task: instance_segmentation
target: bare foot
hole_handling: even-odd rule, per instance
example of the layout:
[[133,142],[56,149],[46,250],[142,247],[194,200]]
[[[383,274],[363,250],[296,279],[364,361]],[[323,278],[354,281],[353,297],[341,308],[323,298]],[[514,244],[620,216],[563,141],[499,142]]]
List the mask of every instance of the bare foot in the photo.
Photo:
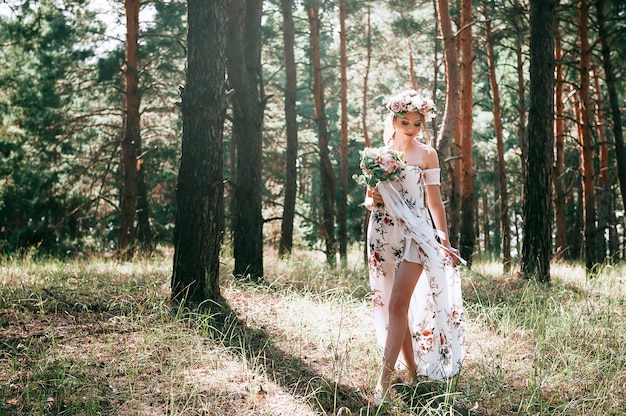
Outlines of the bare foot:
[[405,370],[405,374],[406,380],[410,381],[409,382],[414,384],[418,379],[417,372],[417,367],[412,367],[414,368],[408,368]]
[[377,385],[374,396],[374,406],[379,407],[390,401],[391,397],[391,389],[389,388],[386,389],[380,385]]

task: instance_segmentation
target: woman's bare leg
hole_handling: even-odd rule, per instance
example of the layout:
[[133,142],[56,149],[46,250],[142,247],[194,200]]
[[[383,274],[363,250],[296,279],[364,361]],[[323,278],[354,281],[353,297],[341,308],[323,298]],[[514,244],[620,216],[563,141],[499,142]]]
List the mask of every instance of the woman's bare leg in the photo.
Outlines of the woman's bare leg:
[[404,343],[408,330],[408,310],[411,297],[416,284],[423,269],[421,264],[404,261],[398,267],[388,305],[389,315],[389,319],[386,342],[382,362],[382,368],[377,388],[383,396],[386,395],[391,385],[391,377],[400,351]]
[[402,346],[402,351],[403,355],[407,368],[408,375],[411,379],[411,381],[415,381],[416,377],[417,369],[417,364],[416,366],[412,339],[412,335],[408,326],[408,321],[406,331],[406,332]]

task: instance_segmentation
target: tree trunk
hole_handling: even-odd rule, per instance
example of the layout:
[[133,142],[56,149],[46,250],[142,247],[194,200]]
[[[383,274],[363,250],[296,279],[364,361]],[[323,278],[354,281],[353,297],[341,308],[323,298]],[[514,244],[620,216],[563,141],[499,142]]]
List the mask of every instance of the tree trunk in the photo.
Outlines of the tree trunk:
[[480,230],[481,223],[480,219],[481,219],[479,202],[481,201],[477,198],[474,205],[475,209],[474,212],[474,220],[475,218],[474,225],[475,223],[474,230],[474,234],[476,237],[475,254],[481,255],[481,246],[480,242],[481,228]]
[[607,30],[604,12],[605,0],[596,0],[598,26],[602,52],[603,64],[613,123],[613,128],[619,185],[622,199],[622,206],[626,208],[626,154],[624,151],[624,145],[620,106],[619,103],[619,98],[616,86],[616,79],[612,64]]
[[284,107],[287,141],[285,157],[285,190],[283,214],[281,229],[281,239],[279,247],[279,255],[283,256],[292,253],[295,209],[297,186],[297,172],[296,165],[298,145],[298,133],[296,111],[297,88],[296,67],[294,52],[295,35],[292,11],[293,0],[281,0],[283,18],[284,58],[286,77]]
[[447,172],[449,180],[450,191],[449,200],[449,212],[446,213],[449,217],[449,242],[454,247],[459,247],[459,238],[460,230],[462,198],[461,199],[462,177],[458,174],[462,171],[461,154],[460,131],[460,126],[457,126],[453,145],[449,148],[450,152],[448,155]]
[[[501,219],[501,205],[500,184],[499,179],[497,179],[494,188],[494,203],[489,214],[495,219],[496,226],[494,230],[494,237],[491,245],[491,249],[492,253],[503,253],[503,248],[502,243],[503,241]],[[498,173],[499,171],[499,162],[497,156],[493,161],[493,172]]]
[[443,37],[444,59],[446,79],[446,88],[445,103],[442,126],[436,141],[435,146],[438,151],[441,167],[444,168],[444,158],[446,154],[446,150],[450,145],[455,135],[456,126],[459,115],[459,92],[460,88],[458,64],[458,58],[455,43],[454,34],[452,30],[452,23],[449,10],[448,1],[444,0],[437,0],[437,11],[440,29]]
[[461,125],[460,129],[461,145],[461,170],[462,174],[461,199],[460,242],[459,248],[461,256],[467,260],[469,266],[471,266],[475,242],[474,224],[475,220],[474,214],[475,210],[474,189],[473,148],[473,140],[472,136],[473,128],[473,69],[472,0],[461,0],[461,27],[460,40],[462,85],[461,102]]
[[565,170],[565,114],[563,98],[564,80],[563,72],[564,66],[562,62],[562,52],[560,31],[557,20],[555,28],[555,57],[556,61],[555,72],[555,119],[554,123],[555,133],[555,161],[552,172],[552,176],[554,191],[555,223],[556,253],[557,257],[560,257],[568,252],[569,248],[567,242],[567,227],[566,222],[567,216],[565,188],[563,183]]
[[227,2],[218,0],[207,1],[188,0],[188,51],[186,85],[182,102],[183,136],[181,161],[177,186],[177,210],[174,237],[175,247],[171,290],[174,301],[197,303],[220,299],[219,276],[219,261],[222,231],[220,227],[223,210],[223,173],[222,138],[225,113],[225,61]]
[[[514,222],[514,227],[516,239],[516,249],[518,253],[522,253],[522,236],[523,232],[522,228],[519,223],[519,216],[515,212],[513,216]],[[516,200],[515,193],[511,193],[511,200],[512,206],[515,206]],[[523,210],[523,205],[522,208]]]
[[[437,98],[439,71],[438,45],[439,45],[438,38],[439,40],[438,23],[439,21],[437,9],[437,0],[433,0],[433,8],[436,20],[433,26],[433,57],[433,68],[432,98],[435,103],[437,103]],[[432,129],[433,137],[438,137],[438,126],[435,121],[432,125]]]
[[590,74],[591,50],[589,45],[588,20],[589,5],[586,0],[579,0],[580,58],[580,85],[578,105],[578,124],[581,147],[580,151],[582,171],[583,203],[584,219],[585,262],[588,274],[598,262],[596,246],[596,218],[594,156],[594,146],[591,131],[591,120],[589,92],[590,88]]
[[[366,49],[366,64],[363,85],[362,122],[363,135],[366,148],[367,147],[371,147],[371,142],[369,135],[367,122],[368,100],[368,92],[369,76],[371,67],[372,45],[371,20],[371,5],[368,4],[367,13],[367,26]],[[366,238],[368,226],[371,212],[366,209],[362,224],[363,246],[363,261],[366,266],[368,263]]]
[[614,223],[612,190],[611,187],[613,182],[610,171],[609,153],[606,132],[604,125],[604,117],[602,111],[602,97],[598,72],[597,68],[594,66],[593,70],[594,76],[594,84],[596,97],[595,102],[595,124],[597,127],[597,133],[599,148],[599,186],[600,194],[598,210],[599,212],[596,245],[598,252],[598,260],[603,262],[608,253],[610,260],[617,251],[610,232],[616,227],[611,227]]
[[553,161],[554,67],[554,40],[555,0],[530,0],[530,103],[528,125],[528,159],[525,184],[534,186],[525,186],[523,206],[524,216],[524,237],[522,249],[522,273],[527,278],[533,278],[544,283],[550,281],[551,235],[552,208],[551,203],[551,170]]
[[341,159],[340,182],[340,191],[338,212],[339,238],[339,251],[341,264],[342,268],[347,267],[347,206],[348,184],[348,113],[347,90],[348,89],[347,70],[346,33],[345,17],[346,12],[345,0],[339,0],[340,46],[340,90],[341,112]]
[[234,242],[233,249],[235,261],[234,272],[235,276],[257,280],[263,277],[263,259],[262,174],[262,133],[265,99],[262,95],[261,50],[261,24],[262,0],[248,1],[236,0],[229,3],[227,63],[229,85],[234,91],[232,96],[233,118],[233,139],[237,154],[237,181],[234,185],[235,210],[232,214],[234,218]]
[[455,166],[455,159],[451,160],[447,166],[444,162],[450,154],[450,148],[456,134],[457,125],[459,120],[459,98],[460,82],[458,64],[458,59],[448,2],[444,0],[436,0],[439,24],[443,39],[446,86],[445,100],[442,125],[434,145],[438,152],[440,167],[448,172],[452,188],[450,198],[450,209],[448,213],[449,219],[449,241],[454,246],[458,246],[459,216],[459,206],[458,195],[461,193],[457,191],[459,170]]
[[140,143],[140,107],[141,97],[138,86],[138,49],[140,0],[124,0],[126,19],[125,84],[123,133],[121,151],[121,173],[122,179],[120,201],[120,219],[118,241],[118,255],[125,256],[129,254],[134,237],[134,224],[137,205],[137,163],[138,147]]
[[321,223],[320,231],[325,243],[325,251],[328,264],[332,266],[336,264],[336,255],[334,231],[334,196],[336,188],[336,179],[330,158],[328,145],[329,137],[325,112],[324,89],[321,65],[319,6],[313,2],[307,2],[306,6],[310,29],[310,44],[311,64],[313,73],[315,113],[318,135],[318,140],[320,163],[321,187],[322,213],[323,217]]
[[489,214],[487,196],[484,196],[482,200],[483,202],[482,206],[483,228],[484,241],[483,242],[483,249],[485,253],[489,253],[490,249],[490,233]]
[[517,58],[517,70],[518,86],[517,90],[518,96],[518,116],[519,120],[518,127],[518,131],[520,143],[521,157],[521,169],[522,187],[526,186],[524,181],[527,177],[526,173],[528,156],[528,147],[526,131],[526,116],[525,89],[523,52],[522,47],[524,43],[523,34],[527,30],[523,27],[521,17],[526,11],[522,5],[516,0],[514,5],[515,9],[516,45],[515,49]]
[[367,13],[367,26],[366,49],[366,61],[365,72],[363,82],[363,101],[361,118],[362,116],[362,126],[365,145],[367,147],[371,147],[371,141],[369,137],[367,122],[368,98],[368,92],[369,76],[371,67],[372,45],[371,20],[371,5],[368,4]]
[[[140,154],[137,160],[137,220],[136,239],[139,243],[142,249],[149,252],[154,248],[152,244],[152,236],[150,224],[150,212],[148,198],[146,171],[144,164],[144,157]],[[142,146],[138,145],[137,150],[141,150]]]
[[[233,139],[232,124],[231,122],[231,137],[228,155],[228,170],[229,174],[228,185],[226,195],[228,198],[228,218],[230,221],[230,227],[228,233],[224,223],[225,237],[227,238],[227,242],[234,246],[234,234],[236,227],[235,223],[236,219],[235,212],[236,212],[235,187],[238,181],[237,174],[237,147]],[[226,218],[223,219],[226,223]]]
[[579,260],[583,258],[583,239],[584,219],[583,202],[582,181],[575,181],[572,185],[573,189],[575,189],[574,195],[576,199],[576,202],[574,211],[570,218],[572,218],[573,222],[569,224],[568,231],[568,244],[572,253],[572,259]]
[[500,218],[502,245],[502,259],[504,272],[509,273],[511,266],[511,235],[508,202],[508,187],[504,156],[503,126],[501,120],[500,101],[500,97],[496,74],[496,61],[494,49],[494,42],[491,30],[491,22],[487,15],[485,17],[487,48],[487,53],[490,83],[493,95],[493,108],[494,126],[496,134],[497,144],[497,160],[499,184],[500,204]]

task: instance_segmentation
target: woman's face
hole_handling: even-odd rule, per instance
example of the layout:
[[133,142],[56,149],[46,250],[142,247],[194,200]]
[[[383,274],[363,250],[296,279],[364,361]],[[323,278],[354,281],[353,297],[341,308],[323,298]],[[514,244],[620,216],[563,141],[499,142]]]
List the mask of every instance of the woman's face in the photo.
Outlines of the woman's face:
[[422,128],[423,118],[419,113],[410,112],[405,114],[404,116],[398,116],[394,118],[395,135],[396,139],[413,139],[420,132]]

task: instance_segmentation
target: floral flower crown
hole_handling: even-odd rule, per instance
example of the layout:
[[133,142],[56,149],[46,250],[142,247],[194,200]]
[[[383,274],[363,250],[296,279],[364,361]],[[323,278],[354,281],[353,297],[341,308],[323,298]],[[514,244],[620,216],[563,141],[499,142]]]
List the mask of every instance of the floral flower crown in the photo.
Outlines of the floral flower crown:
[[409,112],[416,112],[422,114],[424,117],[426,122],[429,122],[435,118],[436,114],[436,109],[434,103],[431,99],[425,98],[415,91],[411,90],[391,98],[385,107],[398,116],[403,116]]

